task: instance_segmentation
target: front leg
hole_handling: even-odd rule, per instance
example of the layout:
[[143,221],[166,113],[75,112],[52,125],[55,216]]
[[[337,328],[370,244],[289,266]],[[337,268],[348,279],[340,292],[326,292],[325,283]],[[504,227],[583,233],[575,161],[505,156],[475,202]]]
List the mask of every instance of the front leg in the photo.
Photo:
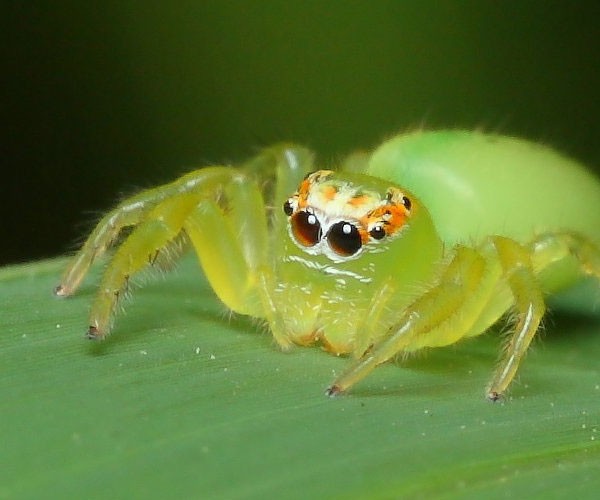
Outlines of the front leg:
[[75,293],[94,261],[104,254],[115,242],[125,228],[137,226],[142,223],[153,218],[152,211],[159,212],[163,209],[157,207],[164,203],[170,204],[170,200],[193,194],[199,195],[208,192],[214,191],[218,185],[226,180],[228,168],[224,167],[209,167],[188,174],[169,184],[146,190],[123,201],[101,219],[78,252],[71,260],[62,277],[59,285],[54,288],[55,295],[63,297]]
[[266,149],[241,167],[240,172],[223,191],[223,198],[219,204],[207,201],[198,205],[185,223],[185,231],[190,238],[201,265],[214,291],[227,307],[235,312],[265,319],[278,345],[285,350],[290,348],[292,343],[274,299],[276,285],[275,264],[276,255],[272,255],[270,251],[284,236],[285,228],[282,207],[272,205],[285,199],[297,184],[313,168],[313,154],[304,147],[288,144],[279,144]]
[[[274,307],[267,291],[273,287],[269,274],[271,263],[266,255],[271,233],[281,226],[265,207],[263,195],[268,199],[305,174],[312,164],[312,156],[305,148],[283,145],[268,149],[240,168],[224,167],[207,167],[187,174],[169,184],[145,191],[125,201],[101,220],[69,265],[55,293],[60,296],[67,296],[75,291],[94,260],[110,246],[125,227],[133,225],[133,230],[109,261],[91,309],[88,338],[102,338],[109,333],[114,310],[121,297],[127,292],[130,279],[146,266],[154,264],[157,258],[176,242],[188,237],[197,245],[218,249],[217,253],[203,257],[206,264],[216,258],[218,268],[230,277],[225,287],[217,284],[215,289],[233,309],[263,316],[254,304],[249,308],[252,298],[249,289],[257,290],[264,310],[273,311]],[[240,273],[247,276],[251,283],[246,283],[237,297],[229,300],[227,289],[236,289]],[[211,244],[211,240],[222,241],[223,228],[231,228],[224,243]],[[214,275],[213,266],[208,263],[205,267]],[[267,314],[267,318],[274,326],[277,322]],[[241,292],[245,304],[241,304],[239,296]],[[236,256],[227,259],[228,252]],[[275,327],[274,331],[282,331],[282,327]]]
[[226,306],[235,312],[266,319],[277,342],[284,350],[292,346],[273,299],[273,293],[275,280],[269,254],[269,230],[263,199],[256,185],[243,175],[238,175],[226,189],[226,211],[212,201],[203,201],[191,212],[184,225],[184,230],[190,239],[206,276],[215,293]]
[[[135,226],[150,218],[149,213],[164,201],[191,193],[202,193],[209,197],[218,191],[220,184],[227,181],[229,169],[224,167],[206,167],[187,174],[168,184],[145,190],[121,202],[100,220],[81,248],[70,262],[54,292],[58,296],[68,296],[76,292],[91,265],[111,247],[125,228]],[[280,144],[264,149],[256,156],[244,164],[241,169],[251,180],[257,180],[262,191],[271,191],[267,197],[269,202],[273,199],[283,200],[294,190],[302,176],[312,168],[313,154],[306,148],[292,144]]]
[[[347,389],[363,378],[378,365],[397,355],[428,346],[440,346],[479,334],[513,306],[517,319],[496,371],[488,387],[487,396],[492,401],[498,400],[510,385],[527,350],[538,328],[545,309],[542,286],[538,280],[539,274],[554,263],[570,256],[575,257],[584,273],[600,277],[600,249],[589,239],[580,235],[567,233],[555,233],[539,237],[528,246],[504,237],[493,237],[477,251],[460,247],[435,287],[418,300],[403,314],[402,318],[388,333],[388,337],[368,352],[335,381],[327,391],[328,395],[335,395]],[[508,291],[507,301],[498,293]]]
[[333,396],[346,390],[369,374],[375,367],[400,354],[411,352],[423,347],[451,344],[466,334],[471,328],[492,294],[500,274],[496,262],[485,258],[480,252],[471,248],[460,246],[455,249],[454,257],[440,276],[436,285],[408,308],[397,323],[389,329],[387,337],[367,352],[334,382],[327,391],[328,395]]

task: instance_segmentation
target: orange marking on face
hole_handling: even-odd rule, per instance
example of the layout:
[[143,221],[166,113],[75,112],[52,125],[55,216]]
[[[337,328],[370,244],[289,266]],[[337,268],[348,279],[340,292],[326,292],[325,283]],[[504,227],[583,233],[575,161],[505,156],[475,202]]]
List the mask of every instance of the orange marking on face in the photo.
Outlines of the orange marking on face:
[[408,211],[403,205],[395,204],[389,204],[387,205],[381,206],[367,214],[367,225],[378,223],[379,222],[383,222],[383,228],[388,236],[393,234],[403,226],[408,216]]
[[366,230],[367,225],[363,224],[362,225],[362,220],[361,223],[361,227],[358,227],[358,231],[363,245],[369,242],[370,237],[367,228]]
[[298,207],[305,207],[307,203],[307,199],[311,188],[312,182],[310,178],[305,178],[302,182],[299,187],[297,194],[298,198]]
[[[301,209],[308,205],[308,198],[311,190],[314,184],[318,183],[329,176],[334,172],[326,170],[320,170],[308,175],[301,183],[299,187],[297,192],[298,200],[298,205]],[[331,186],[335,191],[332,195],[334,198],[337,191],[335,187]],[[323,192],[329,191],[328,187],[323,188]]]
[[372,198],[366,195],[358,195],[348,200],[348,204],[354,207],[359,207],[363,205],[372,200]]
[[338,192],[337,188],[335,186],[331,185],[327,185],[322,188],[322,194],[326,201],[332,201],[336,196]]
[[378,226],[382,228],[385,232],[386,236],[392,235],[401,229],[405,224],[407,219],[410,215],[411,211],[410,201],[398,190],[394,188],[389,189],[386,203],[369,212],[360,222],[370,230]]

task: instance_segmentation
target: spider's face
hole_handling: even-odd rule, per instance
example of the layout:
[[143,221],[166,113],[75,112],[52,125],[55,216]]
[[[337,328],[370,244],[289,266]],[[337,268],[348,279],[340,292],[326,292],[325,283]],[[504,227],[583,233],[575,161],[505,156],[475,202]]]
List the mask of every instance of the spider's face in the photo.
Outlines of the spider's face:
[[336,178],[335,171],[321,170],[308,175],[302,182],[297,192],[284,203],[283,208],[288,218],[288,232],[295,244],[309,255],[324,255],[334,262],[343,262],[357,258],[365,251],[377,252],[384,249],[378,246],[398,235],[406,224],[411,214],[411,200],[396,188],[390,187],[383,193],[366,188],[359,184]]

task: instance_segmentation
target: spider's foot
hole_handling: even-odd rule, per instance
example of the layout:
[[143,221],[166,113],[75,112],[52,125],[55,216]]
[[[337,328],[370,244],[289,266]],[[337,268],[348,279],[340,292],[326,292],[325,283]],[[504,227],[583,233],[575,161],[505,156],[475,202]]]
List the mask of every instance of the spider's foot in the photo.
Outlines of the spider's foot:
[[343,391],[341,387],[335,384],[331,386],[325,391],[326,396],[331,397],[335,397],[342,393]]
[[487,399],[493,402],[496,402],[503,398],[503,395],[500,393],[496,391],[489,391],[487,394]]
[[69,290],[61,284],[60,284],[55,287],[53,291],[56,296],[60,297],[64,297],[70,294]]
[[92,340],[102,340],[105,336],[100,332],[96,326],[90,325],[86,334],[86,338]]

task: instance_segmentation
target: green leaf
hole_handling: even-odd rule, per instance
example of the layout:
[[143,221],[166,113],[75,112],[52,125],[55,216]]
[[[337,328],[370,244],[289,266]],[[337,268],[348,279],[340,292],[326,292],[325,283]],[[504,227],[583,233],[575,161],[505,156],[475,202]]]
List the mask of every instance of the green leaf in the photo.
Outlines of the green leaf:
[[525,362],[510,397],[495,405],[484,400],[483,389],[492,371],[501,340],[493,333],[447,348],[434,350],[405,363],[383,365],[347,395],[333,399],[324,396],[325,387],[350,362],[315,349],[298,348],[287,355],[277,351],[269,334],[258,330],[250,319],[230,316],[216,299],[192,259],[187,259],[167,278],[150,280],[143,289],[137,289],[125,315],[119,316],[113,335],[103,343],[85,341],[86,317],[98,276],[97,270],[75,297],[60,300],[51,295],[65,261],[52,261],[0,269],[0,389],[1,399],[0,498],[169,498],[178,497],[219,498],[393,498],[461,497],[470,498],[595,497],[600,487],[600,324],[598,317],[552,316],[543,336]]

